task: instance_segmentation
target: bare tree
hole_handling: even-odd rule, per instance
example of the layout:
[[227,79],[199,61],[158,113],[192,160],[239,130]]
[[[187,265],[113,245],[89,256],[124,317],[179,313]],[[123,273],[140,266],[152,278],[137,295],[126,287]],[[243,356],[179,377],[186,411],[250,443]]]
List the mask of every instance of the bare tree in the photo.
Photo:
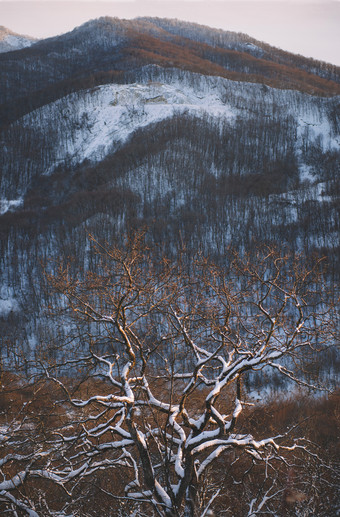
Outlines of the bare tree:
[[[46,401],[46,391],[42,394],[45,384],[37,383],[33,385],[28,382],[23,383],[23,377],[6,374],[0,389],[0,406],[5,407],[5,412],[1,412],[0,439],[0,514],[5,515],[39,517],[41,506],[37,492],[43,493],[33,487],[40,487],[42,480],[46,480],[45,491],[59,480],[49,468],[51,454],[55,452],[53,441],[47,440],[45,424],[47,416],[44,410],[53,405]],[[45,510],[48,509],[48,515],[56,517],[66,515],[62,512],[49,511],[44,495],[43,495]]]
[[235,256],[224,269],[198,256],[189,266],[180,258],[175,263],[148,249],[142,235],[136,235],[121,248],[101,244],[92,239],[98,255],[96,271],[75,277],[67,266],[48,278],[54,289],[62,295],[63,301],[57,312],[63,314],[63,325],[68,325],[69,341],[66,347],[67,357],[62,363],[45,366],[45,374],[56,383],[67,396],[60,404],[69,411],[69,421],[57,430],[54,446],[59,450],[48,465],[50,476],[71,493],[82,480],[94,479],[104,471],[115,479],[115,489],[106,481],[97,486],[101,492],[120,501],[121,514],[125,505],[134,504],[141,516],[147,507],[147,515],[182,516],[207,516],[220,496],[220,488],[206,490],[207,476],[224,455],[229,462],[236,462],[239,457],[248,458],[250,467],[262,463],[265,467],[260,491],[249,499],[249,516],[270,510],[273,497],[282,497],[282,489],[276,482],[278,464],[307,447],[303,440],[289,439],[289,433],[265,436],[258,429],[255,435],[242,417],[247,404],[242,391],[242,379],[252,372],[262,375],[274,370],[286,377],[288,382],[308,386],[299,369],[299,358],[324,345],[332,334],[332,316],[323,298],[319,278],[319,260],[309,267],[300,261],[268,249],[254,253],[252,258]]

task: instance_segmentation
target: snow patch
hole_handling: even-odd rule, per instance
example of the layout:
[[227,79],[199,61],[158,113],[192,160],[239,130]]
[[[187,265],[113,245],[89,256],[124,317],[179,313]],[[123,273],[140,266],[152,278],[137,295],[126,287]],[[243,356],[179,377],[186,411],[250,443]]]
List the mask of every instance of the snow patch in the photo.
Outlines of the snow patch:
[[297,127],[297,133],[299,140],[311,141],[318,142],[323,151],[332,150],[338,150],[340,146],[340,140],[339,136],[334,136],[332,133],[331,127],[328,120],[321,111],[318,112],[314,111],[313,112],[305,113],[297,119],[298,126]]
[[18,312],[19,310],[19,306],[17,301],[13,298],[10,298],[6,299],[0,299],[0,317],[6,317],[12,312]]
[[1,199],[0,200],[0,215],[2,215],[9,211],[15,210],[16,209],[20,207],[23,203],[23,198],[21,198],[10,200],[3,198]]
[[304,163],[301,163],[299,166],[299,170],[300,180],[303,181],[314,182],[315,180],[315,176],[312,171],[313,171],[313,168],[310,166]]

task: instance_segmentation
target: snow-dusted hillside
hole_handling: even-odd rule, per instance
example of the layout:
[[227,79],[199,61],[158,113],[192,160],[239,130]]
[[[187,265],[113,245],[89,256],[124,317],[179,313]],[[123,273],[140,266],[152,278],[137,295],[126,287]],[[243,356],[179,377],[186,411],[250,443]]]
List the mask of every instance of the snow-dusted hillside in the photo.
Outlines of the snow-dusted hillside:
[[135,130],[183,113],[198,117],[208,115],[216,119],[233,120],[239,111],[231,104],[222,101],[223,85],[217,80],[202,79],[199,89],[182,82],[164,83],[154,82],[146,84],[112,85],[103,86],[66,97],[25,117],[20,123],[27,128],[39,128],[43,131],[51,131],[53,125],[58,138],[54,142],[57,151],[57,159],[45,173],[51,172],[56,166],[68,160],[73,166],[87,158],[92,161],[99,161],[123,143]]
[[[34,134],[33,146],[38,147],[30,159],[29,170],[22,176],[22,157],[17,151],[17,145],[9,140],[5,149],[1,190],[7,199],[16,199],[25,193],[31,182],[31,178],[52,173],[58,166],[75,166],[86,160],[98,162],[121,147],[133,133],[142,128],[179,115],[184,115],[199,118],[209,118],[211,123],[233,125],[235,121],[260,120],[264,123],[280,124],[283,119],[287,121],[281,132],[294,148],[300,171],[301,179],[311,179],[311,165],[306,158],[306,149],[313,145],[318,147],[323,153],[340,150],[340,137],[334,122],[334,113],[340,97],[326,98],[315,97],[290,90],[279,90],[256,84],[236,82],[217,77],[210,77],[174,70],[163,71],[157,67],[147,67],[140,75],[140,83],[121,85],[111,84],[77,92],[35,111],[24,117],[12,126],[11,131],[24,131],[23,138]],[[18,174],[17,182],[13,181]]]
[[187,80],[164,83],[156,82],[145,84],[117,85],[109,85],[83,92],[81,96],[74,94],[61,100],[26,117],[22,122],[25,127],[49,126],[52,119],[61,138],[57,141],[58,151],[58,162],[68,159],[74,164],[86,159],[97,161],[113,151],[118,144],[123,142],[137,129],[172,116],[183,113],[198,117],[209,116],[217,121],[224,120],[232,121],[236,116],[246,118],[258,107],[250,103],[253,98],[261,99],[260,106],[266,109],[265,117],[275,117],[274,110],[282,109],[296,120],[297,128],[297,150],[306,140],[310,143],[317,141],[324,150],[333,149],[340,149],[340,135],[335,133],[327,113],[327,107],[334,104],[338,99],[324,100],[289,91],[278,91],[269,87],[261,96],[261,88],[257,85],[246,85],[219,78],[201,77],[195,86],[190,86],[190,77],[188,73]]
[[[7,344],[20,342],[29,355],[52,329],[44,318],[44,307],[50,304],[43,286],[42,264],[61,257],[76,257],[76,265],[86,270],[96,265],[96,257],[86,236],[89,230],[101,241],[116,242],[130,228],[149,227],[150,240],[159,244],[170,257],[176,255],[180,241],[190,255],[198,250],[219,262],[224,261],[231,247],[242,252],[262,242],[287,246],[296,251],[329,255],[329,278],[334,279],[338,273],[339,226],[338,209],[339,196],[338,169],[340,150],[339,96],[319,96],[301,91],[315,91],[313,84],[300,91],[290,80],[297,77],[300,85],[311,78],[291,69],[286,79],[290,89],[270,86],[258,76],[246,75],[247,64],[238,52],[250,42],[243,38],[231,42],[238,50],[228,55],[246,76],[234,81],[228,75],[208,74],[206,68],[197,73],[195,52],[205,52],[207,47],[196,47],[196,39],[221,38],[221,45],[227,45],[229,37],[192,27],[194,51],[188,66],[183,40],[177,48],[169,44],[160,27],[146,20],[138,23],[139,34],[133,30],[134,23],[105,19],[89,23],[65,36],[41,42],[33,50],[13,53],[12,60],[4,53],[2,64],[6,65],[7,89],[12,93],[13,65],[25,89],[39,92],[24,99],[21,108],[15,112],[16,99],[3,108],[5,123],[0,134],[0,318]],[[159,34],[164,36],[159,46],[164,66],[145,58]],[[169,47],[173,57],[179,55],[176,67],[168,57]],[[74,72],[79,75],[74,83],[67,82]],[[132,52],[124,47],[127,43],[135,45]],[[257,64],[264,74],[266,68],[262,62]],[[12,356],[11,346],[2,355]],[[26,83],[23,67],[31,83]],[[221,54],[216,53],[214,67]],[[275,68],[282,75],[286,69]],[[124,68],[116,73],[115,66]]]

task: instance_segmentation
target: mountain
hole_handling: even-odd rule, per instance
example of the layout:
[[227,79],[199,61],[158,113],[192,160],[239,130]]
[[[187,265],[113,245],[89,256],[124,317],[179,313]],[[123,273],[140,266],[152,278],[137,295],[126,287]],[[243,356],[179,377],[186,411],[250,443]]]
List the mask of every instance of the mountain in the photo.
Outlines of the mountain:
[[4,53],[25,48],[30,46],[38,40],[29,36],[25,36],[15,33],[3,26],[0,26],[0,53]]
[[102,18],[87,23],[64,35],[40,41],[27,49],[0,55],[0,64],[4,79],[1,83],[2,115],[0,166],[0,316],[3,357],[15,364],[19,345],[27,356],[32,355],[39,345],[57,334],[61,340],[67,329],[55,329],[44,315],[52,295],[46,289],[43,270],[51,268],[60,257],[77,257],[69,266],[71,271],[96,268],[96,255],[91,247],[88,231],[101,241],[116,242],[131,228],[148,228],[148,237],[170,256],[176,255],[179,246],[185,246],[188,261],[198,251],[220,263],[227,259],[231,247],[241,252],[254,250],[258,242],[290,248],[294,252],[327,257],[328,269],[324,278],[332,287],[339,280],[339,251],[340,76],[338,67],[286,53],[242,34],[220,31],[175,20],[143,18],[132,21]]
[[[340,365],[337,337],[340,265],[340,75],[337,67],[284,52],[247,36],[173,20],[142,18],[132,21],[103,18],[89,22],[64,35],[40,41],[26,48],[0,54],[0,390],[1,514],[55,516],[149,515],[152,500],[159,515],[183,515],[181,501],[186,500],[184,514],[194,514],[196,502],[201,514],[236,515],[298,511],[297,502],[321,517],[330,516],[339,505],[333,494],[337,437],[336,418]],[[277,443],[263,438],[274,422]],[[269,457],[275,461],[275,476],[267,475]],[[287,452],[285,463],[277,463],[279,447]],[[203,492],[198,491],[198,474],[206,481]],[[301,479],[299,490],[290,490],[298,474]],[[243,446],[246,453],[236,461],[235,451]]]
[[120,20],[113,18],[102,18],[89,22],[64,35],[42,41],[17,53],[0,55],[2,78],[0,89],[0,123],[4,125],[37,108],[69,93],[89,87],[112,82],[135,82],[140,69],[151,64],[167,68],[172,67],[193,72],[247,82],[254,82],[283,89],[294,89],[312,94],[328,96],[340,94],[339,68],[328,64],[310,60],[274,49],[245,35],[218,31],[196,25],[157,19]]

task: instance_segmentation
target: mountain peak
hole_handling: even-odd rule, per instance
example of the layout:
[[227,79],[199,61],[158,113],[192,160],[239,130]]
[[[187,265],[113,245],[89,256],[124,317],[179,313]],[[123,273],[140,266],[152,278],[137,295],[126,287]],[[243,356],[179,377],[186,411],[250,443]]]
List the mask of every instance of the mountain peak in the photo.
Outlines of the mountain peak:
[[30,36],[18,34],[3,26],[0,26],[0,53],[9,52],[9,51],[18,50],[30,46],[38,40]]
[[98,18],[92,19],[75,28],[72,32],[91,30],[102,29],[106,30],[111,29],[120,24],[123,21],[118,18],[106,16],[103,16]]

